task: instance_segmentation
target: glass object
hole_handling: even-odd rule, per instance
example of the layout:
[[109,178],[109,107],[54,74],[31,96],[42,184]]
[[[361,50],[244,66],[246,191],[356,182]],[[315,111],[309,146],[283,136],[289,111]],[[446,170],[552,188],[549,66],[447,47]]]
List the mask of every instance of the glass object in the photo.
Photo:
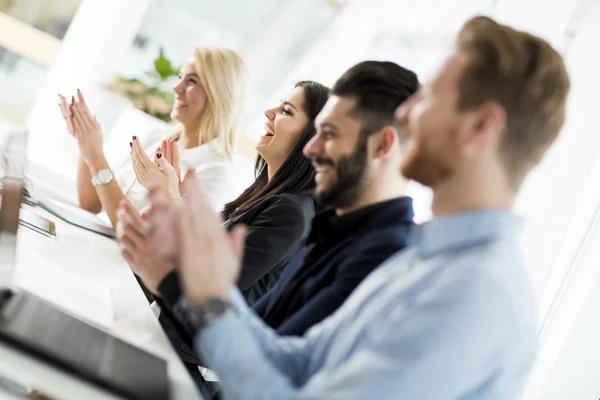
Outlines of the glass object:
[[29,113],[47,73],[47,69],[5,48],[0,46],[0,86],[2,89],[0,92],[0,121],[5,120],[19,125],[24,123]]
[[63,38],[82,0],[0,0],[0,12],[8,15],[35,28],[59,39]]
[[[25,192],[28,197],[32,194],[33,186],[26,176],[27,166],[27,149],[28,131],[24,129],[17,129],[8,132],[0,137],[0,181],[7,179],[15,179],[23,181]],[[2,185],[0,182],[0,194],[2,190]]]

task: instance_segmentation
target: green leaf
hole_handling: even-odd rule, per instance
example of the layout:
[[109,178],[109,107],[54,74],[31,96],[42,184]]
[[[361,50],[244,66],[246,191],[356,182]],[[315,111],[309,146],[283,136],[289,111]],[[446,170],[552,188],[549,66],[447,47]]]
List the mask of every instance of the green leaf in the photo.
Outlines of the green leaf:
[[160,77],[161,81],[165,81],[171,76],[173,75],[173,68],[171,63],[169,59],[164,56],[164,50],[161,46],[159,49],[159,56],[154,62],[155,69]]

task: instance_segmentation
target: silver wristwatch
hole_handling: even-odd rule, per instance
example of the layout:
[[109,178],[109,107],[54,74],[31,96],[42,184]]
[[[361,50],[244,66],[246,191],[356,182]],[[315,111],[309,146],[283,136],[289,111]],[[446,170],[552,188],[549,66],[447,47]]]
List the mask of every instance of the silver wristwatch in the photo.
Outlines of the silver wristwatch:
[[114,179],[114,175],[110,169],[102,169],[97,172],[96,176],[91,177],[91,181],[94,187],[101,185],[104,185],[109,183]]

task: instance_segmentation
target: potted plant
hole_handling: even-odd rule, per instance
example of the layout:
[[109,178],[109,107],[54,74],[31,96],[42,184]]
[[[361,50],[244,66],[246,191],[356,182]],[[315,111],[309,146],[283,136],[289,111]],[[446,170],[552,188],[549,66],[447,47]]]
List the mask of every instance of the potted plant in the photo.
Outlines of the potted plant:
[[164,49],[160,46],[158,57],[154,60],[153,69],[145,72],[145,79],[131,78],[116,76],[110,86],[111,91],[130,100],[136,108],[146,113],[164,121],[169,122],[174,98],[172,92],[167,86],[168,80],[179,75],[179,68],[175,68],[169,59],[165,56]]

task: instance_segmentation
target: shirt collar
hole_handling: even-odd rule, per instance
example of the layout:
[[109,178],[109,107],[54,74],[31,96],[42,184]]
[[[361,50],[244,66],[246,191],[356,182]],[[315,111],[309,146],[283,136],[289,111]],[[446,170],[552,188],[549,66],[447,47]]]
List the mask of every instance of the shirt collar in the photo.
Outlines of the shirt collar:
[[313,218],[311,231],[307,239],[307,243],[317,243],[332,240],[340,240],[346,237],[349,237],[361,232],[384,228],[402,223],[407,223],[412,222],[414,215],[412,198],[408,197],[402,197],[367,206],[355,211],[341,216],[337,216],[334,210],[324,211]]
[[524,219],[510,210],[481,210],[462,213],[429,221],[416,228],[419,239],[419,247],[423,256],[427,258],[447,250],[466,247],[475,243],[479,243],[501,237],[515,237],[519,235],[524,224]]

